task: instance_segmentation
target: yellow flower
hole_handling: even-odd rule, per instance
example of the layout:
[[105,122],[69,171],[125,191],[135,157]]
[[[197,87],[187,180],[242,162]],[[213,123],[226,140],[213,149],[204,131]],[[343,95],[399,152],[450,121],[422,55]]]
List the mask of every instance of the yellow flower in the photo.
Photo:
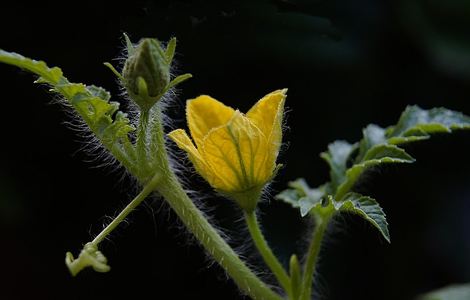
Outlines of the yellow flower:
[[209,182],[212,187],[223,194],[235,200],[246,210],[253,210],[264,186],[274,175],[276,168],[276,161],[282,140],[282,118],[287,89],[275,91],[267,95],[260,100],[245,114],[233,109],[210,97],[205,95],[187,101],[186,114],[189,129],[193,142],[184,130],[178,129],[169,133],[169,137],[182,149],[187,152],[189,157],[198,173]]

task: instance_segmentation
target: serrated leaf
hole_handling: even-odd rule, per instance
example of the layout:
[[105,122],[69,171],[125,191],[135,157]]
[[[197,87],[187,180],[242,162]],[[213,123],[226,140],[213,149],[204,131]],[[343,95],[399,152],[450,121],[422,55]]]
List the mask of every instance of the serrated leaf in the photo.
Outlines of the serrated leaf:
[[7,52],[1,49],[0,50],[0,62],[13,65],[29,71],[41,77],[36,81],[39,83],[48,83],[52,85],[61,83],[61,81],[63,78],[61,69],[57,67],[52,68],[48,68],[45,62],[28,59],[19,54]]
[[314,206],[318,203],[321,202],[321,197],[322,199],[323,194],[318,193],[315,195],[313,195],[299,199],[299,205],[301,217],[305,217],[309,212],[312,208]]
[[460,285],[452,285],[432,292],[421,296],[416,299],[418,300],[466,300],[470,299],[470,284],[462,284]]
[[388,224],[386,220],[386,216],[383,210],[377,202],[377,201],[370,197],[364,196],[357,193],[348,193],[342,201],[335,201],[332,196],[325,197],[323,202],[319,202],[314,205],[309,212],[322,217],[327,216],[332,217],[336,214],[341,213],[351,213],[360,216],[374,226],[389,243],[390,241],[390,236],[388,228]]
[[65,97],[92,131],[109,151],[125,166],[132,171],[133,167],[134,150],[128,136],[128,134],[136,129],[131,125],[129,120],[124,113],[120,112],[116,113],[119,108],[119,103],[115,102],[109,102],[110,94],[102,88],[91,85],[90,87],[80,83],[71,83],[63,75],[61,69],[56,67],[50,68],[43,62],[30,59],[16,53],[12,53],[0,50],[0,62],[16,66],[29,71],[41,77],[37,82],[49,84],[52,88],[51,91],[58,93]]
[[338,187],[335,195],[337,200],[341,200],[344,196],[354,185],[362,174],[369,168],[383,164],[398,163],[411,163],[415,161],[413,157],[412,157],[402,149],[394,145],[380,144],[369,149],[360,163],[354,165],[345,172],[345,179]]
[[379,126],[374,124],[369,125],[363,129],[363,138],[359,144],[359,152],[355,162],[359,162],[363,160],[364,156],[369,149],[376,145],[386,143],[385,130]]
[[347,163],[350,156],[352,152],[356,149],[357,145],[351,144],[345,141],[336,141],[328,145],[328,151],[320,154],[321,157],[329,164],[330,168],[331,188],[334,189],[342,183],[345,179],[345,172],[347,168]]
[[435,108],[428,110],[424,110],[417,106],[408,106],[401,116],[397,125],[387,130],[387,138],[390,139],[390,143],[396,144],[409,142],[424,139],[430,134],[442,132],[450,132],[459,129],[470,129],[470,117],[467,116],[461,113],[444,108]]
[[394,145],[379,144],[375,146],[368,150],[363,159],[364,162],[371,160],[375,160],[379,159],[390,158],[397,160],[401,162],[412,162],[415,160],[411,156],[402,149]]
[[[409,163],[415,160],[403,150],[395,146],[400,144],[413,142],[428,139],[432,133],[449,133],[456,129],[470,129],[470,118],[460,113],[442,108],[437,108],[429,110],[424,110],[416,106],[409,106],[402,114],[397,125],[385,129],[373,124],[367,126],[363,131],[363,138],[359,144],[359,151],[354,164],[351,168],[344,170],[345,175],[338,174],[337,171],[331,178],[332,183],[336,183],[332,187],[337,187],[336,195],[337,199],[341,199],[352,187],[362,173],[368,168],[379,165],[383,163]],[[340,180],[339,184],[336,184],[339,178]],[[336,167],[336,171],[341,170]]]
[[281,200],[291,205],[292,207],[300,209],[301,216],[304,217],[311,210],[313,206],[320,202],[325,193],[324,187],[314,188],[310,188],[304,179],[302,178],[288,183],[290,189],[283,190],[280,194],[276,195],[275,199]]
[[87,87],[88,90],[93,96],[98,97],[106,101],[109,101],[111,97],[110,93],[104,89],[100,87],[92,85],[91,85]]
[[377,228],[384,238],[390,243],[390,236],[388,228],[388,224],[386,220],[386,216],[383,210],[377,202],[377,201],[372,198],[355,193],[350,193],[345,196],[343,201],[337,203],[341,203],[338,209],[341,212],[349,212],[360,216]]
[[[371,167],[387,163],[409,163],[414,162],[414,159],[402,149],[394,145],[386,144],[385,129],[375,125],[369,125],[363,130],[364,137],[359,144],[352,144],[342,141],[337,141],[329,145],[328,152],[321,153],[321,157],[325,159],[330,166],[330,172],[331,182],[328,186],[329,188],[328,192],[335,195],[336,199],[339,200],[351,189],[364,171]],[[347,169],[348,162],[354,152],[359,147],[359,152],[356,158],[356,163]]]
[[426,135],[415,136],[403,137],[393,137],[388,139],[388,143],[393,145],[397,145],[414,142],[425,140],[430,138],[430,136],[426,134]]
[[275,199],[283,201],[288,204],[295,208],[300,208],[299,199],[302,197],[300,193],[295,189],[286,189],[280,193],[275,196]]

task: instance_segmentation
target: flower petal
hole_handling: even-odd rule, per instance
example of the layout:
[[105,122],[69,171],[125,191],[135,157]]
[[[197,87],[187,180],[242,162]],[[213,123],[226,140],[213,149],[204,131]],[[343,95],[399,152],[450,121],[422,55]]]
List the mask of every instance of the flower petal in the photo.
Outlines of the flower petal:
[[169,133],[168,135],[177,145],[181,149],[187,152],[189,158],[193,164],[197,172],[207,181],[213,186],[220,186],[224,185],[224,180],[214,175],[211,169],[203,159],[198,149],[196,149],[193,143],[185,131],[181,129],[177,129]]
[[200,148],[204,137],[208,134],[211,129],[227,124],[234,114],[234,110],[220,102],[206,95],[202,95],[194,99],[187,101],[186,113],[187,117],[188,125],[191,135],[199,149]]
[[168,135],[177,145],[181,149],[188,153],[189,158],[195,167],[198,172],[202,175],[205,173],[207,168],[200,154],[187,134],[183,129],[172,130]]
[[203,140],[203,146],[201,150],[202,157],[214,174],[219,178],[223,178],[224,182],[223,186],[213,186],[217,189],[227,192],[242,191],[256,186],[265,184],[272,174],[266,174],[263,164],[266,160],[267,150],[267,141],[264,135],[251,121],[237,110],[228,124],[210,131]]
[[247,116],[264,134],[268,139],[269,143],[273,145],[274,149],[278,152],[282,141],[282,121],[284,105],[287,89],[275,91],[265,96],[252,107],[247,114]]

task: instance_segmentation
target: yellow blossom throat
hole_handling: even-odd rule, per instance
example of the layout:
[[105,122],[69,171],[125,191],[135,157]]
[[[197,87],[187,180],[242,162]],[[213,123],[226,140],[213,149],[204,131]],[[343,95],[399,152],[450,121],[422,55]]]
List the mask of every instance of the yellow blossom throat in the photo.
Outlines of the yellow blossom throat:
[[273,177],[277,166],[276,161],[282,141],[282,119],[287,89],[275,91],[265,96],[260,100],[245,114],[233,109],[214,99],[205,95],[187,101],[186,113],[188,125],[192,140],[184,130],[178,129],[169,133],[169,137],[182,149],[186,151],[196,170],[213,188],[236,201],[244,210],[253,210],[263,188]]

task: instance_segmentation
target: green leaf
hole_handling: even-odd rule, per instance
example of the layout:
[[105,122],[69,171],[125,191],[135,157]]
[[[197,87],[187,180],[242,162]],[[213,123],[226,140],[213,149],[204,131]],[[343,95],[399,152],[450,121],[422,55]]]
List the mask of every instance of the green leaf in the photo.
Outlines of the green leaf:
[[357,144],[350,144],[345,141],[336,141],[328,145],[328,151],[320,154],[321,157],[329,164],[330,168],[331,188],[334,189],[342,183],[345,179],[345,174],[347,167],[347,163],[350,156],[353,151],[357,148]]
[[430,138],[431,133],[443,132],[448,133],[458,129],[470,129],[470,118],[461,113],[442,108],[436,108],[425,111],[417,106],[409,106],[402,114],[397,125],[385,129],[372,123],[363,129],[363,137],[359,143],[351,144],[344,141],[337,141],[328,145],[328,151],[320,155],[330,165],[330,181],[322,185],[320,197],[305,197],[308,201],[302,198],[308,189],[308,185],[303,181],[304,188],[287,189],[276,197],[286,202],[297,208],[301,208],[301,215],[305,216],[322,197],[333,195],[337,201],[341,201],[352,189],[362,174],[369,169],[383,164],[396,163],[411,163],[416,160],[396,145]]
[[376,145],[386,143],[385,131],[386,130],[374,124],[369,125],[363,129],[363,138],[359,144],[359,152],[357,156],[355,162],[359,162],[363,160],[364,156],[369,149]]
[[367,221],[377,229],[388,242],[390,242],[390,236],[388,228],[388,224],[386,220],[386,216],[383,210],[377,202],[377,201],[369,197],[361,195],[357,193],[348,193],[342,201],[335,201],[332,196],[324,197],[322,202],[317,202],[308,213],[312,213],[323,218],[328,217],[333,217],[337,214],[342,213],[349,213],[357,215]]
[[393,137],[389,139],[388,138],[388,143],[396,145],[414,142],[425,140],[430,138],[431,137],[427,134],[422,134],[424,135],[415,135],[407,137]]
[[342,202],[337,202],[342,204],[338,209],[341,212],[347,212],[355,214],[360,216],[367,221],[377,228],[384,238],[390,243],[390,236],[388,228],[388,224],[386,220],[386,216],[383,210],[377,202],[377,201],[369,197],[365,196],[355,193],[348,193]]
[[467,116],[461,113],[444,108],[435,108],[428,110],[424,110],[417,106],[409,106],[402,114],[396,126],[392,127],[387,130],[387,137],[390,143],[397,144],[410,142],[427,138],[429,134],[442,132],[447,133],[460,129],[470,129],[470,117]]
[[304,217],[317,203],[321,202],[322,197],[325,195],[325,187],[314,188],[310,188],[306,183],[305,179],[301,178],[288,183],[290,189],[285,190],[276,196],[275,199],[283,201],[291,205],[292,207],[300,209],[301,216]]
[[418,297],[418,300],[466,300],[470,299],[470,284],[462,284],[460,285],[452,285]]
[[48,83],[52,85],[59,84],[63,78],[61,69],[56,67],[52,68],[48,68],[44,62],[35,60],[27,59],[19,54],[7,52],[1,49],[0,50],[0,62],[13,65],[29,71],[41,77],[36,81],[39,83]]
[[[345,171],[339,171],[346,169],[346,162],[353,145],[348,144],[341,142],[337,142],[329,146],[330,152],[323,154],[332,167],[332,173],[345,172],[342,177],[337,176],[335,180],[340,180],[335,194],[338,202],[345,196],[358,180],[361,174],[370,168],[381,164],[390,163],[411,163],[415,160],[402,149],[394,145],[379,144],[374,146],[368,150],[364,157],[364,162],[354,165]],[[285,202],[300,210],[302,217],[308,214],[309,211],[332,189],[327,183],[315,189],[310,188],[304,179],[298,179],[289,183],[290,189],[285,190],[276,196],[276,198]]]
[[373,124],[367,126],[363,131],[363,137],[358,146],[359,150],[353,164],[350,168],[346,168],[348,160],[351,160],[355,149],[353,145],[340,141],[331,144],[327,153],[323,153],[322,156],[330,165],[331,188],[330,193],[336,195],[336,199],[339,200],[352,188],[362,174],[369,168],[385,163],[411,163],[415,160],[402,149],[397,147],[398,144],[406,143],[423,140],[429,138],[431,133],[449,133],[457,129],[470,129],[470,118],[461,113],[442,108],[436,108],[428,110],[424,110],[416,106],[409,106],[402,114],[397,125],[385,129]]
[[50,68],[43,62],[30,59],[18,54],[0,50],[0,62],[16,66],[34,73],[41,77],[35,82],[45,83],[51,86],[51,91],[55,92],[65,97],[92,131],[109,151],[126,167],[131,171],[135,172],[134,167],[134,161],[135,155],[133,146],[129,139],[129,134],[135,130],[124,113],[118,111],[119,107],[119,103],[115,102],[110,102],[110,95],[106,90],[92,85],[88,86],[80,83],[70,83],[63,75],[61,69],[56,67]]
[[372,160],[377,160],[389,158],[395,161],[392,162],[397,162],[401,163],[408,162],[412,162],[415,160],[402,149],[394,145],[379,144],[375,146],[368,150],[364,157],[362,161],[365,162]]
[[362,161],[362,162],[354,165],[345,172],[345,179],[338,187],[335,195],[337,200],[341,200],[346,193],[352,188],[362,174],[368,169],[382,164],[399,163],[411,163],[416,160],[408,154],[402,149],[394,145],[380,144],[374,146],[366,152]]
[[[352,188],[359,178],[362,173],[371,167],[386,163],[409,163],[415,160],[403,150],[394,145],[387,145],[386,130],[374,124],[369,124],[363,131],[363,138],[359,143],[359,150],[354,163],[350,168],[347,168],[347,160],[351,155],[351,150],[348,155],[337,155],[337,164],[332,164],[330,158],[326,157],[332,171],[331,182],[332,180],[332,194],[335,194],[337,200],[339,200]],[[329,153],[332,153],[331,148],[329,145]],[[341,146],[345,142],[341,142]],[[333,150],[338,147],[337,145]]]

